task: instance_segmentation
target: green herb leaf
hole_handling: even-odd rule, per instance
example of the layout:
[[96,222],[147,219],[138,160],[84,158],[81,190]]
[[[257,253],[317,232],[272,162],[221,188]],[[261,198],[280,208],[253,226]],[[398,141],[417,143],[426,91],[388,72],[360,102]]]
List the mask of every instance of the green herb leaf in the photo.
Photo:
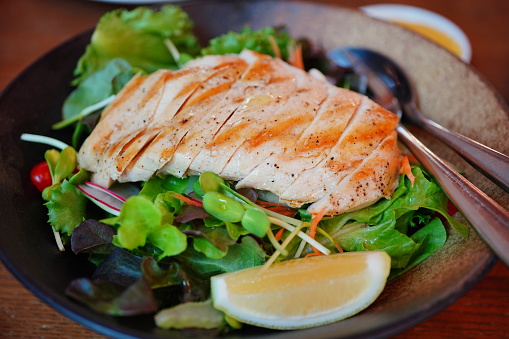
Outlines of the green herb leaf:
[[90,44],[87,48],[85,54],[80,58],[75,73],[77,77],[75,84],[79,83],[96,71],[104,68],[109,61],[116,58],[123,59],[134,68],[138,68],[150,73],[158,69],[167,68],[176,68],[177,64],[165,44],[165,39],[170,39],[179,51],[192,55],[197,55],[200,49],[197,39],[192,32],[193,24],[186,13],[180,7],[167,5],[155,11],[147,7],[138,7],[130,11],[123,9],[114,10],[104,15],[100,20],[93,34]]
[[217,259],[209,257],[197,251],[193,247],[189,247],[186,251],[179,255],[178,259],[186,263],[191,269],[204,278],[208,278],[214,275],[229,272],[260,265],[265,262],[266,255],[264,251],[256,241],[251,237],[247,236],[242,238],[241,242],[229,246],[227,254],[221,258]]
[[52,186],[52,188],[49,194],[49,201],[44,204],[48,207],[49,223],[52,225],[56,231],[62,232],[70,236],[74,228],[78,226],[86,217],[86,207],[87,199],[79,192],[77,188],[66,180],[64,180],[61,184]]
[[276,43],[281,53],[283,59],[288,58],[288,50],[293,46],[295,46],[295,42],[285,30],[268,27],[257,30],[253,30],[248,27],[244,27],[240,33],[234,32],[229,32],[223,35],[210,40],[209,46],[202,50],[202,55],[227,54],[231,53],[236,54],[240,53],[244,49],[248,49],[273,56],[275,56],[274,48],[271,40],[273,39]]
[[108,221],[116,223],[120,225],[117,230],[117,234],[113,242],[117,246],[130,250],[145,245],[149,233],[158,228],[161,224],[162,217],[160,212],[148,198],[141,196],[133,196],[126,200],[118,217]]
[[77,166],[77,153],[74,148],[69,146],[64,149],[60,152],[60,155],[55,167],[53,174],[53,183],[60,183],[64,179],[70,176]]
[[126,200],[118,217],[108,219],[102,221],[109,224],[118,225],[117,233],[113,241],[114,245],[130,250],[133,250],[146,245],[147,241],[154,246],[160,249],[162,252],[158,257],[161,259],[167,256],[172,256],[180,253],[186,249],[187,245],[187,236],[174,226],[166,222],[175,218],[170,208],[174,211],[180,208],[180,202],[171,196],[171,192],[166,192],[158,195],[155,203],[151,202],[146,196],[133,196]]
[[195,180],[198,178],[196,177],[179,178],[169,175],[165,177],[159,177],[157,176],[153,177],[143,184],[143,187],[139,194],[147,197],[151,200],[154,201],[159,194],[164,192],[170,191],[181,194],[186,193],[192,185]]
[[162,218],[160,223],[167,224],[172,224],[175,219],[175,216],[179,214],[183,206],[183,202],[173,196],[175,192],[170,191],[158,194],[154,201],[154,206],[160,210]]
[[[131,70],[131,65],[125,60],[118,58],[114,58],[106,63],[102,68],[96,70],[80,83],[78,87],[67,97],[62,108],[62,115],[65,120],[70,119],[82,112],[85,108],[95,104],[117,93],[115,90],[119,88],[117,84],[115,88],[113,82],[117,75],[122,74]],[[132,72],[130,72],[129,80],[132,76]],[[122,86],[126,83],[124,82]]]
[[184,251],[187,247],[187,236],[183,233],[176,227],[172,225],[168,224],[164,224],[154,231],[149,234],[149,239],[152,244],[162,250],[163,252],[159,257],[159,259],[172,256],[179,254]]

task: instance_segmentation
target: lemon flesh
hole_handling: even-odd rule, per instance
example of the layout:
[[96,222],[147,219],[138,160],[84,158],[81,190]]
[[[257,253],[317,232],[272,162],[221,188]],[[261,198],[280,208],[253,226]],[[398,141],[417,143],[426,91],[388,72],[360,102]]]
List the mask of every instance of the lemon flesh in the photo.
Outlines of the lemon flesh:
[[332,323],[356,314],[369,306],[380,294],[385,286],[390,270],[390,256],[381,250],[370,252],[354,252],[289,260],[274,264],[264,271],[261,266],[211,277],[211,288],[214,307],[224,312],[229,316],[241,322],[266,328],[281,329],[302,329]]

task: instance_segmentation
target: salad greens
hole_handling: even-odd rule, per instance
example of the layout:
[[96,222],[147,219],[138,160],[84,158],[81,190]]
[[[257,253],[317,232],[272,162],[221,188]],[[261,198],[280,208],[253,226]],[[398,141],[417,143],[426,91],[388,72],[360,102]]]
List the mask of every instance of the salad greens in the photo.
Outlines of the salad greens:
[[210,40],[208,47],[202,49],[201,54],[206,55],[219,55],[231,53],[236,54],[240,53],[244,49],[248,49],[273,56],[279,53],[282,59],[288,59],[291,53],[290,49],[295,47],[295,42],[285,30],[271,27],[263,28],[257,31],[253,30],[246,26],[241,32],[229,32],[226,34]]
[[95,72],[105,67],[112,59],[121,58],[128,62],[133,67],[149,73],[162,68],[177,68],[179,60],[174,60],[165,43],[168,39],[181,52],[185,51],[189,55],[194,56],[198,55],[200,48],[197,38],[192,32],[193,24],[186,13],[178,6],[162,6],[159,11],[152,10],[147,7],[138,7],[130,11],[118,9],[104,15],[100,20],[93,34],[91,41],[84,54],[78,62],[75,72],[75,85],[79,84]]
[[[396,192],[391,199],[383,199],[368,207],[333,217],[325,217],[318,223],[316,240],[305,233],[311,226],[312,217],[304,208],[293,210],[265,200],[267,193],[253,190],[233,190],[228,182],[207,171],[198,177],[177,178],[172,176],[155,177],[141,184],[138,192],[129,196],[122,204],[118,216],[97,209],[92,212],[87,197],[76,186],[88,181],[88,172],[81,170],[76,174],[76,151],[70,146],[61,151],[51,150],[45,154],[54,183],[43,192],[51,225],[76,254],[87,256],[97,267],[92,277],[74,280],[66,291],[68,295],[100,312],[120,316],[154,313],[157,325],[163,328],[197,327],[218,332],[241,326],[213,308],[210,302],[209,278],[214,275],[315,253],[317,249],[322,252],[385,250],[392,258],[392,279],[428,258],[445,243],[447,236],[444,220],[463,236],[468,236],[468,228],[447,214],[448,199],[436,182],[418,164],[412,167],[415,183],[402,173]],[[212,54],[237,53],[246,48],[287,58],[288,51],[297,44],[285,31],[267,28],[256,31],[246,28],[239,33],[231,32],[211,40],[208,46],[201,49],[192,31],[193,23],[179,7],[166,5],[157,12],[142,6],[131,11],[117,10],[107,14],[101,19],[84,54],[76,67],[74,83],[77,87],[66,100],[63,107],[63,122],[58,128],[80,121],[76,126],[83,133],[82,117],[101,107],[94,106],[116,94],[136,72],[149,73],[161,68],[178,68],[181,62],[201,55]],[[177,48],[180,61],[176,59],[170,48]]]

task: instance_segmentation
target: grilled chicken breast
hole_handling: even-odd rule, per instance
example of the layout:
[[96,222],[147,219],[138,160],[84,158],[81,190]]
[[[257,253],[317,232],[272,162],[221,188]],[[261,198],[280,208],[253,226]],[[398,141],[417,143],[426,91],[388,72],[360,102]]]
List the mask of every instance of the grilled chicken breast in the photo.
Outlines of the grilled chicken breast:
[[282,203],[296,208],[309,203],[308,212],[333,215],[363,207],[382,197],[390,197],[396,187],[401,159],[395,129],[399,118],[360,94],[333,86],[321,77],[312,75],[275,58],[245,50],[240,55],[208,56],[192,61],[179,71],[161,70],[147,76],[135,76],[105,110],[99,123],[80,149],[78,156],[79,166],[92,172],[92,181],[106,187],[115,181],[124,182],[146,181],[152,176],[170,174],[181,177],[212,171],[225,179],[236,182],[236,188],[247,187],[269,191],[277,195]]

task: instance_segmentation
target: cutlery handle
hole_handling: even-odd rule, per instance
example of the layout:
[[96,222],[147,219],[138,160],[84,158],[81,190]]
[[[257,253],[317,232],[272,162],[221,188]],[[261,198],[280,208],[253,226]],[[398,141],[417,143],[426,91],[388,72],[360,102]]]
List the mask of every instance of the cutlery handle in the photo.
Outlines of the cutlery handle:
[[503,208],[498,204],[433,153],[404,127],[401,124],[397,129],[400,139],[409,149],[421,163],[438,181],[450,199],[458,209],[469,221],[478,234],[507,266],[509,266],[509,212]]
[[[427,132],[440,140],[449,146],[479,171],[491,180],[508,192],[509,192],[509,157],[480,143],[453,131],[451,131],[440,125],[424,117],[421,121],[420,127]],[[406,106],[406,109],[410,110],[418,108]]]

